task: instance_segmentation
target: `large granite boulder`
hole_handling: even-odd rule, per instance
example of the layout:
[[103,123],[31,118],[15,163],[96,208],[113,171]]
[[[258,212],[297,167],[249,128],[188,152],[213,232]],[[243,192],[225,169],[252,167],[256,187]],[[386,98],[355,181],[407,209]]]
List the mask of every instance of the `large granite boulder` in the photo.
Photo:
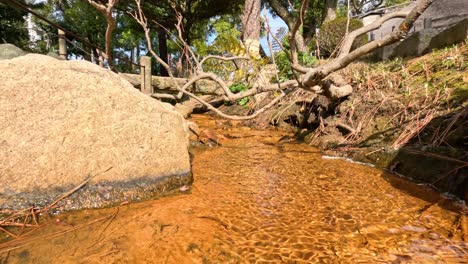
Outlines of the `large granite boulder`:
[[47,204],[61,194],[77,186],[91,176],[95,176],[85,187],[67,200],[66,208],[85,208],[106,206],[122,202],[148,198],[178,188],[192,182],[188,149],[188,131],[184,118],[169,105],[155,100],[134,89],[130,83],[112,72],[85,61],[61,61],[45,55],[29,54],[12,59],[0,61],[0,208],[19,208],[31,204]]
[[26,55],[27,53],[21,49],[11,44],[0,44],[0,60],[10,59],[21,56]]

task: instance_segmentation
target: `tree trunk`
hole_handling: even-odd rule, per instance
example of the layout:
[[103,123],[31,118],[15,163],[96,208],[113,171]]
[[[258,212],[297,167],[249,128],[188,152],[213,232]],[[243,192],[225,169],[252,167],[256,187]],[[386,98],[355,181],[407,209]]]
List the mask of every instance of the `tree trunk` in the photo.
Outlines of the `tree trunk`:
[[337,0],[326,0],[325,5],[325,6],[322,18],[322,22],[327,22],[336,19],[337,14],[336,13],[337,4]]
[[242,35],[242,40],[245,46],[247,52],[250,56],[254,57],[258,57],[260,52],[260,44],[259,40],[260,36],[260,30],[261,26],[260,22],[261,0],[245,0],[245,5],[243,14],[242,19],[242,26],[243,30]]
[[112,15],[114,10],[115,4],[116,6],[119,0],[108,0],[107,5],[102,4],[101,2],[97,2],[94,0],[87,0],[90,4],[104,15],[108,24],[105,35],[105,43],[106,55],[108,62],[110,68],[113,69],[112,48],[112,36],[113,32],[116,27],[116,22]]
[[308,49],[304,38],[302,34],[297,34],[296,33],[295,38],[297,49],[298,52],[307,52]]
[[[290,32],[296,23],[296,19],[292,16],[290,11],[278,0],[268,0],[268,2],[270,6],[274,11],[287,25]],[[306,42],[302,33],[301,31],[299,34],[295,34],[296,47],[297,51],[302,52],[303,52],[307,51],[307,47]]]
[[315,35],[316,31],[316,23],[314,19],[314,21],[309,23],[311,24],[307,26],[303,26],[303,30],[302,34],[304,39],[304,43],[307,48]]
[[136,65],[134,64],[135,62],[135,49],[133,46],[130,50],[130,61],[133,63],[129,66],[131,66],[131,72],[134,73],[136,72]]
[[112,69],[113,68],[113,64],[112,45],[112,36],[113,32],[116,27],[116,23],[112,16],[112,14],[107,15],[109,16],[106,15],[106,19],[108,23],[105,36],[105,45],[107,60],[110,68]]
[[[160,28],[158,31],[158,39],[159,55],[162,60],[167,64],[168,64],[168,57],[167,40],[167,36],[165,31],[163,30],[165,29]],[[169,76],[169,75],[166,69],[161,65],[160,66],[159,75],[162,76]]]
[[139,42],[136,48],[136,56],[135,60],[136,58],[135,62],[138,62],[140,57],[140,51],[141,51],[140,47],[140,43]]

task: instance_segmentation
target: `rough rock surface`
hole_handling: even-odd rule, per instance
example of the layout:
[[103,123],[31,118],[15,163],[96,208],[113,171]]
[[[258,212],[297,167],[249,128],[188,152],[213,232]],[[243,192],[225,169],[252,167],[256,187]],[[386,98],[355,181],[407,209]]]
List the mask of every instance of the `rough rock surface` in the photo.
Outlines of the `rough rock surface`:
[[[224,94],[222,88],[215,82],[211,80],[207,79],[203,79],[196,82],[197,83],[189,87],[190,92],[216,95],[220,95]],[[178,91],[173,83],[170,77],[152,76],[152,85],[155,92],[166,93],[177,93]],[[125,73],[121,75],[135,86],[138,87],[140,86],[140,75],[132,74],[127,74]],[[182,87],[190,79],[184,78],[174,78],[178,85]]]
[[188,150],[188,129],[182,116],[173,110],[172,106],[157,101],[136,91],[129,82],[109,71],[85,61],[62,61],[43,55],[29,54],[12,59],[0,61],[0,208],[17,208],[33,203],[45,204],[81,183],[89,177],[96,175],[88,184],[68,201],[67,208],[100,207],[124,201],[143,199],[175,189],[191,182],[190,164]]
[[19,48],[11,44],[0,44],[0,60],[10,59],[21,56],[25,55],[27,53]]

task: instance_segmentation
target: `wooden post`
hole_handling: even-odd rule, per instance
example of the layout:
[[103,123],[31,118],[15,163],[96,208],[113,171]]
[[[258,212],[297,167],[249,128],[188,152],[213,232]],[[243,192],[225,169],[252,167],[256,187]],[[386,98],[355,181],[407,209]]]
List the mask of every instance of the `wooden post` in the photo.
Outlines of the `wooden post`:
[[94,65],[96,62],[96,60],[94,50],[92,47],[90,50],[91,61]]
[[58,39],[59,45],[59,55],[61,58],[66,60],[67,58],[67,49],[65,37],[65,32],[60,29],[58,29],[59,41]]
[[101,50],[97,49],[98,57],[99,66],[102,67],[104,67],[104,62],[103,55]]
[[146,56],[142,56],[140,59],[141,69],[140,68],[141,82],[141,92],[142,92],[149,95],[153,93],[152,87],[151,62],[151,57]]
[[131,48],[130,59],[130,60],[132,63],[131,65],[132,73],[136,73],[137,68],[135,67],[138,65],[134,64],[135,60],[135,48]]

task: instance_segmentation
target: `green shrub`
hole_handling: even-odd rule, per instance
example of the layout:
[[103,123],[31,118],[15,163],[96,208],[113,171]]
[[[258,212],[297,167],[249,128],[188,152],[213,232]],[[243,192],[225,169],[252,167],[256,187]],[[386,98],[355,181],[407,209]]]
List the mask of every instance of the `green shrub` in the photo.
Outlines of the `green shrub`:
[[249,89],[247,85],[241,82],[236,82],[238,83],[234,83],[229,86],[230,91],[233,93],[237,93],[248,90]]
[[[230,91],[234,93],[237,93],[248,90],[249,88],[247,85],[241,82],[237,82],[229,86]],[[250,96],[243,98],[238,100],[237,103],[242,106],[245,106],[250,100]]]
[[[275,54],[275,61],[277,65],[278,69],[278,73],[279,81],[281,82],[292,79],[293,77],[293,73],[292,71],[290,62],[285,52],[283,51],[282,51]],[[310,53],[304,52],[299,52],[298,57],[299,63],[304,66],[307,67],[312,67],[317,62],[317,58],[314,56],[310,55]],[[276,82],[276,80],[272,81]]]
[[[323,54],[329,55],[335,50],[336,46],[340,43],[346,32],[347,18],[345,17],[340,17],[325,23],[321,26],[320,33],[319,42],[320,48]],[[368,38],[366,34],[364,34],[355,39],[352,48],[353,49],[367,43]],[[353,31],[363,26],[362,22],[357,19],[351,19],[349,25],[349,32]]]

